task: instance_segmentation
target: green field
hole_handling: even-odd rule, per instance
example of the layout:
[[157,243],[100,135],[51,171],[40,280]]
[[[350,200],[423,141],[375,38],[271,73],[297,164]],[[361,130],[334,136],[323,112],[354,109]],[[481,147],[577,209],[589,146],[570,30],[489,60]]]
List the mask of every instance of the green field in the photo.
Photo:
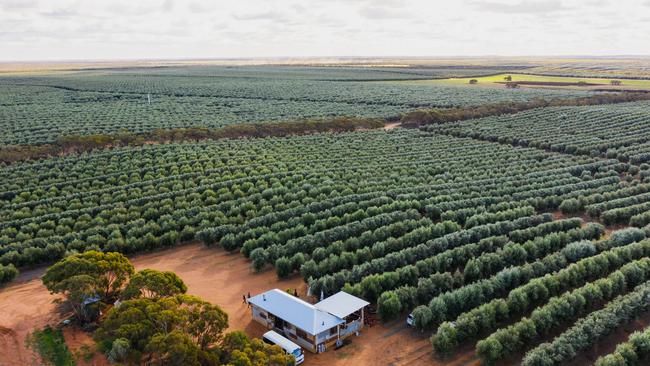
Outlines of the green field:
[[[539,75],[509,73],[495,74],[497,75],[451,78],[428,80],[406,81],[400,83],[405,83],[417,85],[426,85],[430,84],[439,85],[469,85],[469,80],[477,80],[477,84],[471,86],[482,85],[487,85],[497,87],[502,87],[506,77],[510,76],[513,82],[563,83],[578,83],[597,84],[602,88],[611,88],[611,80],[618,80],[622,84],[616,88],[650,89],[650,80],[640,80],[613,78],[603,78],[581,77]],[[565,88],[585,88],[578,86],[566,86]]]

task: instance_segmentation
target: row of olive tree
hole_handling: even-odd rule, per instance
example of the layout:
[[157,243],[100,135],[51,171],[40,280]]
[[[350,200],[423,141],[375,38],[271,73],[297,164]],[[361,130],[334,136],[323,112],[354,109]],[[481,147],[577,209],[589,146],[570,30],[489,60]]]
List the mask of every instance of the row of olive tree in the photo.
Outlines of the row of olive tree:
[[[482,239],[477,243],[471,243],[447,250],[428,258],[398,268],[394,270],[381,273],[376,273],[365,277],[359,282],[352,285],[347,283],[344,287],[347,291],[368,299],[377,299],[379,308],[383,308],[384,300],[391,299],[391,304],[400,306],[395,312],[409,308],[416,302],[416,295],[419,300],[427,302],[434,296],[427,296],[435,292],[458,287],[463,285],[465,280],[462,273],[457,269],[463,266],[469,259],[485,253],[495,252],[506,245],[508,239],[504,236],[493,236]],[[434,282],[436,286],[434,290],[430,287]],[[397,296],[398,302],[394,301],[393,295]]]
[[[509,242],[505,246],[501,243],[494,248],[484,247],[473,253],[469,251],[459,254],[460,259],[459,264],[466,260],[463,270],[454,272],[453,277],[450,271],[454,271],[456,266],[448,267],[444,273],[437,272],[427,278],[419,278],[416,284],[412,282],[398,282],[399,287],[392,291],[385,292],[378,298],[378,310],[384,313],[396,315],[403,310],[411,309],[415,306],[428,303],[431,299],[443,293],[488,277],[509,266],[513,266],[536,260],[557,251],[561,250],[571,257],[579,257],[580,247],[576,244],[566,245],[579,240],[591,240],[598,239],[604,232],[602,225],[590,224],[583,228],[577,228],[538,237],[523,244]],[[392,308],[383,310],[385,306],[384,301],[393,298],[395,295],[399,301],[390,300]],[[488,240],[484,239],[478,244],[483,244]],[[434,269],[431,265],[424,267]],[[456,262],[456,259],[445,263]],[[379,276],[386,276],[386,272]]]
[[[233,196],[220,203],[208,202],[213,195],[202,195],[210,188],[197,191],[193,189],[186,189],[149,196],[132,201],[125,207],[122,203],[110,205],[101,205],[82,209],[25,218],[21,220],[5,223],[0,240],[4,244],[0,250],[0,263],[14,263],[18,265],[29,265],[62,257],[43,252],[48,244],[61,244],[74,250],[83,250],[92,248],[113,251],[134,252],[174,244],[178,241],[187,241],[194,238],[196,228],[215,224],[240,223],[252,212],[271,210],[295,199],[293,192],[289,192],[274,205],[269,206],[266,201],[257,199],[255,194],[247,196],[242,192],[237,196]],[[314,192],[309,192],[308,196],[314,195],[314,201],[322,191],[331,192],[333,186],[319,188]],[[36,248],[35,252],[25,252],[27,248]],[[222,201],[225,196],[218,196]]]
[[600,206],[612,201],[624,200],[628,197],[642,194],[650,191],[650,184],[643,184],[625,185],[621,184],[622,188],[613,191],[603,192],[599,192],[574,198],[570,198],[565,200],[560,204],[559,209],[564,213],[568,214],[586,211],[591,217],[598,217],[601,212],[605,210],[605,206]]
[[[383,196],[378,192],[371,192],[360,194],[356,194],[348,188],[329,186],[336,190],[317,200],[310,199],[306,201],[303,197],[299,205],[283,201],[284,205],[273,205],[270,210],[262,208],[258,210],[258,214],[242,223],[233,223],[207,227],[198,233],[198,237],[207,245],[212,245],[218,243],[222,244],[225,238],[225,249],[233,250],[241,247],[242,253],[249,257],[251,251],[259,246],[255,240],[266,234],[277,233],[291,229],[296,226],[312,226],[318,221],[327,219],[332,216],[341,216],[361,209],[365,211],[368,207],[385,205],[394,202],[392,198]],[[300,198],[306,194],[300,191],[292,198]],[[269,246],[265,241],[269,239],[265,238],[261,240],[259,244]],[[341,194],[332,194],[339,190]],[[318,224],[327,224],[327,220]],[[288,230],[284,235],[291,234]]]
[[650,202],[645,202],[639,204],[608,210],[601,214],[601,218],[604,223],[608,225],[611,225],[619,223],[627,223],[630,219],[636,215],[643,214],[650,211]]
[[565,268],[568,264],[592,255],[597,251],[591,242],[585,241],[571,246],[571,252],[564,251],[553,253],[536,261],[518,266],[507,268],[490,277],[442,294],[434,298],[429,302],[428,307],[431,312],[431,320],[429,324],[421,322],[425,326],[432,326],[455,318],[464,313],[482,305],[488,301],[506,296],[510,292],[525,284],[534,283],[537,278]]
[[[255,249],[259,247],[265,248],[275,244],[279,244],[295,238],[331,228],[354,221],[358,221],[376,214],[377,210],[383,210],[383,206],[391,204],[395,201],[388,197],[376,197],[368,200],[352,201],[344,200],[342,196],[340,200],[327,200],[320,204],[313,203],[308,206],[299,206],[291,209],[293,216],[288,216],[286,220],[270,222],[263,226],[255,225],[251,228],[246,228],[250,225],[243,225],[238,232],[236,227],[231,228],[229,233],[221,236],[220,244],[226,248],[233,248],[242,247],[241,251],[247,256]],[[334,203],[345,201],[342,205]],[[281,216],[285,216],[286,212]]]
[[[309,226],[317,220],[326,219],[333,214],[340,215],[360,209],[387,204],[394,200],[387,195],[394,196],[388,192],[381,192],[373,191],[362,193],[354,193],[348,188],[343,188],[340,195],[333,196],[330,194],[325,198],[308,202],[303,202],[299,205],[291,205],[290,207],[278,208],[269,212],[261,211],[259,215],[251,218],[241,225],[227,225],[215,226],[207,228],[201,238],[207,246],[219,242],[222,238],[231,234],[234,247],[241,247],[245,255],[250,255],[250,250],[243,247],[246,241],[257,238],[270,230],[277,231],[285,230],[301,224]],[[410,198],[414,194],[408,194]]]
[[623,207],[645,202],[650,201],[650,185],[646,184],[639,184],[616,191],[615,194],[603,195],[594,197],[599,201],[597,203],[585,204],[585,202],[579,202],[579,205],[586,210],[587,214],[593,217],[598,217],[605,211],[619,207]]
[[502,221],[513,220],[522,217],[535,215],[535,211],[534,207],[530,206],[524,206],[506,210],[494,212],[488,212],[474,215],[468,218],[465,222],[464,227],[466,228],[470,228],[481,225]]
[[[420,217],[417,210],[412,209],[405,211],[397,211],[379,214],[360,221],[347,224],[306,236],[291,240],[283,245],[273,245],[266,249],[260,248],[255,249],[251,254],[254,268],[260,268],[266,263],[273,263],[283,257],[289,258],[297,254],[311,255],[317,248],[327,246],[337,241],[344,240],[351,237],[355,237],[366,231],[371,230],[405,220],[413,220]],[[293,270],[299,270],[299,266]]]
[[610,302],[602,309],[593,312],[578,321],[570,328],[549,343],[543,343],[527,353],[522,361],[522,366],[537,366],[562,363],[570,360],[577,356],[579,352],[590,347],[623,324],[633,319],[638,315],[650,308],[650,283],[646,282],[627,295],[621,296]]
[[[647,256],[650,252],[650,241],[636,242],[635,238],[631,236],[597,243],[595,247],[599,254],[582,259],[561,269],[554,273],[549,272],[543,277],[536,276],[533,280],[527,281],[509,291],[503,298],[494,298],[489,302],[476,303],[458,317],[447,315],[447,303],[436,298],[428,305],[429,312],[421,311],[430,322],[421,321],[424,327],[439,323],[440,319],[447,320],[455,318],[453,323],[448,321],[441,324],[432,339],[432,344],[435,351],[441,354],[449,353],[457,347],[465,340],[470,339],[481,333],[496,330],[497,324],[510,318],[521,314],[545,302],[551,297],[577,286],[581,286],[590,281],[599,278],[605,274],[617,269],[626,263]],[[606,247],[612,248],[607,251]],[[454,313],[459,314],[453,309]]]
[[[23,265],[35,264],[62,257],[65,253],[92,249],[126,252],[142,251],[192,240],[197,232],[208,231],[208,235],[200,237],[210,244],[224,237],[220,233],[212,237],[213,232],[230,230],[237,231],[259,218],[280,211],[328,200],[334,196],[353,194],[352,190],[343,183],[309,186],[296,184],[305,180],[311,183],[313,179],[306,176],[281,172],[253,175],[254,171],[229,171],[229,182],[205,183],[186,163],[181,170],[190,170],[192,186],[181,184],[188,173],[166,178],[161,184],[165,189],[160,193],[152,183],[130,188],[120,187],[118,196],[108,186],[90,194],[85,193],[69,200],[70,207],[65,206],[67,196],[56,196],[56,202],[24,202],[23,209],[38,205],[22,219],[13,221],[3,228],[0,243],[7,243],[0,248],[0,263]],[[234,245],[228,238],[220,243],[225,247],[242,245],[249,240],[255,240],[267,230],[282,231],[279,227],[269,227],[253,233],[241,244],[237,238]],[[422,194],[414,195],[413,190],[401,190],[390,195],[396,199],[406,192],[416,198],[431,196],[437,201],[441,196],[429,194],[426,188]],[[438,189],[447,193],[457,191],[457,183],[446,183]],[[263,246],[271,245],[277,240],[272,235],[263,239]],[[502,197],[486,199],[485,203],[502,202],[506,198]],[[501,195],[511,192],[512,187],[494,190]],[[301,228],[284,227],[297,235],[302,235]],[[323,222],[328,225],[337,224],[333,217]],[[79,202],[85,203],[82,209],[71,209]],[[453,193],[452,200],[468,194]],[[253,182],[270,187],[257,189]],[[367,196],[379,199],[377,191]],[[539,162],[544,166],[553,166],[553,163]],[[531,188],[519,185],[517,190]],[[549,203],[559,199],[548,197]],[[485,179],[491,183],[500,179]],[[317,215],[327,215],[321,209]],[[323,226],[313,225],[313,231]],[[550,194],[555,191],[549,190],[541,193]],[[473,172],[467,175],[473,177],[478,173]],[[525,200],[537,200],[531,196]],[[277,257],[267,262],[274,263]],[[295,222],[287,220],[289,226]]]
[[[373,222],[372,218],[384,214],[393,213],[399,211],[406,211],[419,208],[420,203],[414,200],[408,201],[393,201],[377,206],[371,206],[338,216],[327,210],[324,212],[325,218],[318,221],[306,227],[302,224],[295,225],[284,231],[279,233],[269,232],[258,239],[249,239],[243,245],[247,248],[243,251],[252,251],[258,248],[266,249],[273,248],[279,248],[294,243],[311,239],[312,240],[321,240],[320,236],[327,235],[320,232],[329,233],[335,232],[338,227],[349,227],[358,222]],[[302,252],[305,254],[310,254],[310,252]]]
[[643,227],[649,224],[650,224],[650,210],[645,212],[631,217],[629,223],[632,226],[639,227]]
[[494,364],[519,352],[526,344],[545,336],[558,327],[581,316],[599,304],[608,301],[634,287],[650,279],[650,258],[644,258],[625,265],[605,278],[589,283],[575,290],[563,294],[550,299],[547,304],[534,310],[529,317],[525,317],[518,322],[505,328],[501,328],[490,336],[478,342],[476,346],[476,351],[484,364]]
[[[317,248],[312,254],[312,259],[306,262],[300,269],[301,276],[308,282],[311,278],[319,278],[325,275],[337,272],[374,259],[383,257],[390,253],[414,246],[432,239],[460,230],[460,226],[452,222],[445,222],[434,224],[428,219],[424,218],[416,221],[412,220],[406,222],[413,222],[413,229],[406,232],[402,230],[395,232],[394,228],[399,228],[404,226],[403,222],[393,224],[376,230],[371,234],[364,233],[360,236],[346,240],[344,245],[348,247],[357,246],[363,242],[363,247],[354,251],[346,251],[338,255],[332,254],[326,258],[322,258],[321,252],[330,251],[332,247],[336,247],[336,243],[326,248]],[[378,231],[382,233],[387,229],[392,233],[396,233],[382,241],[373,234]],[[347,242],[355,243],[351,245]]]
[[595,366],[634,366],[641,365],[647,362],[650,355],[650,327],[631,334],[626,342],[619,344],[613,352],[597,359]]
[[[476,243],[485,238],[504,235],[511,231],[541,224],[552,220],[552,215],[544,214],[507,221],[478,226],[466,230],[456,231],[418,245],[387,254],[386,256],[356,265],[350,270],[345,270],[310,281],[310,287],[317,293],[322,290],[326,293],[334,293],[339,290],[347,283],[351,285],[357,284],[370,275],[393,271],[452,249],[472,243]],[[368,293],[375,293],[375,296],[380,296],[375,291],[369,290]],[[369,297],[374,301],[376,297]]]

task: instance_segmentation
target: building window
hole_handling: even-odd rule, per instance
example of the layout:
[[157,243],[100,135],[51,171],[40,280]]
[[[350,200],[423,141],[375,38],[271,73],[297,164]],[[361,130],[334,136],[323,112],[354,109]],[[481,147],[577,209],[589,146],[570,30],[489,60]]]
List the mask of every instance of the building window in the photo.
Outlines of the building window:
[[309,339],[307,333],[298,328],[296,328],[296,335],[301,338],[307,340]]

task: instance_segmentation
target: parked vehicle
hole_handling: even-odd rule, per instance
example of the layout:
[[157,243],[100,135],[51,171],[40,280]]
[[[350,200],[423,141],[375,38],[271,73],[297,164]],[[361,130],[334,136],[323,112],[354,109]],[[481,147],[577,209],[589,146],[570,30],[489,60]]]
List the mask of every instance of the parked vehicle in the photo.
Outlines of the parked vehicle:
[[265,333],[262,338],[264,342],[269,344],[276,345],[280,346],[286,353],[295,356],[295,365],[301,364],[304,360],[304,356],[303,351],[301,347],[285,337],[272,330]]
[[414,326],[414,317],[412,313],[409,313],[406,319],[406,322],[408,326]]

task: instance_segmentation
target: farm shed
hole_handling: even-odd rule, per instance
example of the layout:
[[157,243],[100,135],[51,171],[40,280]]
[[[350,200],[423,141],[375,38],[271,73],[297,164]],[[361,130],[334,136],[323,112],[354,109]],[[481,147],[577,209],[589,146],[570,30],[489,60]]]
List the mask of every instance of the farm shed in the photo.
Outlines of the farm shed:
[[310,351],[319,353],[361,330],[364,324],[364,308],[370,303],[342,291],[315,304],[311,304],[303,300],[278,289],[273,289],[248,299],[252,309],[252,318],[269,329],[273,329],[283,334],[289,339]]

